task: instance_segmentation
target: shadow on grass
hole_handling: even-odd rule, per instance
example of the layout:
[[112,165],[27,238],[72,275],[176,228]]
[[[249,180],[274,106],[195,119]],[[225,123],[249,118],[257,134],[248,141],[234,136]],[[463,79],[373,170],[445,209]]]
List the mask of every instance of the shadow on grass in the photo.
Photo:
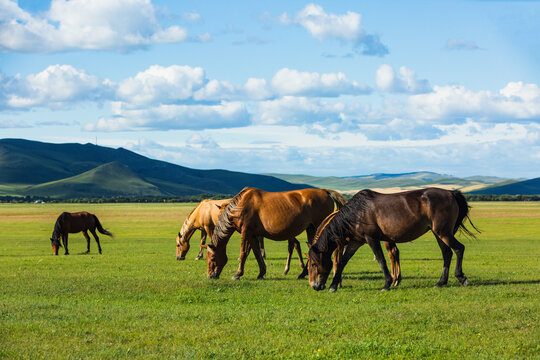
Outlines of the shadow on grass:
[[482,279],[478,280],[474,279],[469,281],[472,283],[468,286],[481,286],[504,285],[509,285],[530,284],[540,284],[540,279],[532,280],[508,280],[486,279]]

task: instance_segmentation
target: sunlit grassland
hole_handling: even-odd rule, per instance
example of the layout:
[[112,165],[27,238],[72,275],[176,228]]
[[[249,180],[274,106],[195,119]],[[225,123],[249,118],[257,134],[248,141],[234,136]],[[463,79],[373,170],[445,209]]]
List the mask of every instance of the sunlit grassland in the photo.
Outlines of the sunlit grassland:
[[[225,359],[256,358],[354,358],[468,358],[473,359],[540,358],[540,203],[472,203],[472,220],[482,232],[476,240],[457,236],[466,246],[463,269],[472,284],[464,289],[452,275],[446,288],[434,288],[442,270],[442,257],[433,235],[427,234],[414,242],[400,245],[403,279],[399,288],[382,293],[383,276],[368,247],[361,248],[346,268],[342,288],[336,293],[314,292],[305,281],[295,280],[300,268],[295,257],[289,275],[282,275],[286,257],[287,242],[266,241],[268,273],[264,281],[255,281],[259,269],[252,254],[248,259],[245,275],[240,281],[230,280],[237,268],[239,235],[232,237],[228,249],[229,261],[219,280],[206,280],[206,261],[194,261],[198,246],[198,232],[192,241],[192,247],[186,261],[175,261],[175,234],[194,204],[0,204],[0,358],[209,358]],[[98,255],[96,244],[92,239],[90,255],[81,255],[86,247],[82,234],[70,235],[70,256],[53,256],[49,240],[56,217],[62,212],[86,210],[96,214],[105,228],[114,233],[116,238],[101,236],[103,255]],[[299,237],[306,252],[305,233]]]

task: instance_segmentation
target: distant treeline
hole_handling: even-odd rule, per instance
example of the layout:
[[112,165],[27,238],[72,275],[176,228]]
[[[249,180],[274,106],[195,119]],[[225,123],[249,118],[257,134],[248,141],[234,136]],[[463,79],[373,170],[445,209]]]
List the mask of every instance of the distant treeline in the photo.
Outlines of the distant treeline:
[[201,195],[196,195],[177,197],[157,197],[143,196],[139,197],[135,196],[120,196],[96,198],[83,198],[61,199],[44,197],[28,196],[23,197],[9,196],[0,196],[0,202],[5,203],[163,203],[190,202],[197,203],[205,199],[214,199],[216,200],[230,198],[235,195],[215,194],[199,194]]
[[540,201],[540,195],[499,195],[477,194],[464,194],[467,201]]
[[[230,198],[235,194],[224,195],[216,194],[201,194],[197,195],[178,197],[155,197],[143,196],[139,197],[135,196],[119,196],[113,197],[91,198],[56,199],[45,197],[27,196],[23,197],[11,196],[0,196],[0,203],[170,203],[191,202],[196,203],[206,199],[214,199],[216,200]],[[540,195],[497,195],[475,194],[465,194],[467,201],[540,201]],[[353,195],[343,195],[346,201],[350,200]]]

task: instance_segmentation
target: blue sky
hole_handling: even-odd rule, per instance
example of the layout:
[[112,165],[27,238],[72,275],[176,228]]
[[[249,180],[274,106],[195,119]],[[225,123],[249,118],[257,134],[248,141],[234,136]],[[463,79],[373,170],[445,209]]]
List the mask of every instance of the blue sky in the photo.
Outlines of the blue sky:
[[294,173],[345,176],[380,172],[395,173],[425,170],[459,176],[486,175],[533,178],[540,174],[540,2],[468,1],[457,2],[399,1],[367,1],[314,2],[286,1],[258,2],[123,0],[20,1],[0,0],[0,137],[23,138],[51,142],[90,142],[113,147],[121,146],[147,156],[195,168],[218,168],[257,173]]

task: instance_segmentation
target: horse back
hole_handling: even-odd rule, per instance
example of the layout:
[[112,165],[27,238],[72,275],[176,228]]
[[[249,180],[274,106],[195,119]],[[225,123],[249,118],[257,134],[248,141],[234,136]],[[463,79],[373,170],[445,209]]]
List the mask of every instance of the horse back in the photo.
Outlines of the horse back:
[[95,228],[95,219],[93,214],[83,211],[84,212],[64,213],[62,214],[63,218],[63,232],[68,233],[75,233]]
[[411,241],[426,233],[429,229],[451,225],[453,228],[457,215],[457,205],[450,191],[436,188],[428,188],[426,189],[416,190],[393,194],[383,194],[375,193],[370,204],[370,212],[371,216],[368,215],[368,223],[376,224],[385,239],[395,242],[406,242]]
[[286,240],[292,236],[296,236],[306,229],[311,223],[317,226],[323,219],[333,211],[334,206],[334,202],[325,190],[317,189],[305,189],[281,192],[268,192],[257,189],[251,189],[242,199],[240,206],[242,208],[242,212],[240,228],[244,226],[257,227],[257,231],[270,239],[279,240]]

